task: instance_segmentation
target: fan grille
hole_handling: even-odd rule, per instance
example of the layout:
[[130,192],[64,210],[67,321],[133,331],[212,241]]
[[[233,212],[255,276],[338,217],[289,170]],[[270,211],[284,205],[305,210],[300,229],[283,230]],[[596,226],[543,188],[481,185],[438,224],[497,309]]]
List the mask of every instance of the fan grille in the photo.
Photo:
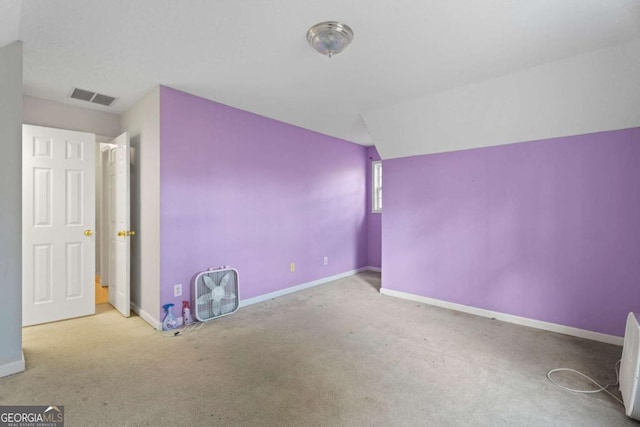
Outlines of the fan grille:
[[203,272],[197,275],[195,282],[195,300],[194,302],[196,318],[201,321],[205,321],[233,313],[239,308],[238,285],[238,277],[236,269],[221,269]]

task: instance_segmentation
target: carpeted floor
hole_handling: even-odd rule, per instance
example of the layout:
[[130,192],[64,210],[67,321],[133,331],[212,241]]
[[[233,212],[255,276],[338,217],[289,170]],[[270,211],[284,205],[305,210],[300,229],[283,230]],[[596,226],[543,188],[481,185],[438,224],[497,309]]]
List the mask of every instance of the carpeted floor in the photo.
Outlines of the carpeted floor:
[[[213,321],[182,336],[170,337],[153,329],[137,316],[127,319],[105,306],[94,316],[23,329],[27,371],[0,380],[0,405],[16,404],[65,405],[66,426],[234,426],[595,426],[640,425],[625,417],[623,407],[605,394],[578,395],[560,389],[549,383],[544,374],[554,367],[576,368],[605,383],[615,381],[614,363],[620,358],[622,348],[476,317],[378,294],[380,278],[377,273],[364,273],[246,308],[233,315]],[[568,385],[587,386],[582,381],[566,378]]]

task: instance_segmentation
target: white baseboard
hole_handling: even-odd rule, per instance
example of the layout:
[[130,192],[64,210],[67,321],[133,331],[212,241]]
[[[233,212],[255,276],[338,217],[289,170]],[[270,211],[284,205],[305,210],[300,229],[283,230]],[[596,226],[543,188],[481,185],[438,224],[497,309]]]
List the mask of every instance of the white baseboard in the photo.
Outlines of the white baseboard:
[[369,266],[365,269],[369,271],[377,272],[381,273],[382,271],[380,267],[377,267]]
[[130,306],[131,310],[135,312],[140,317],[148,323],[155,329],[162,330],[162,324],[159,320],[155,318],[145,311],[140,309],[137,305],[130,301]]
[[354,275],[361,272],[366,271],[370,268],[364,267],[324,278],[309,282],[294,286],[284,289],[250,298],[241,300],[239,306],[243,307],[255,304],[286,295],[336,280]]
[[450,302],[389,289],[381,288],[380,293],[386,295],[418,302],[479,316],[498,320],[519,325],[535,328],[605,343],[622,346],[624,339],[620,337],[552,323],[498,312]]
[[0,377],[4,377],[10,375],[21,372],[25,370],[25,364],[24,353],[22,353],[21,360],[19,360],[1,365],[0,366]]

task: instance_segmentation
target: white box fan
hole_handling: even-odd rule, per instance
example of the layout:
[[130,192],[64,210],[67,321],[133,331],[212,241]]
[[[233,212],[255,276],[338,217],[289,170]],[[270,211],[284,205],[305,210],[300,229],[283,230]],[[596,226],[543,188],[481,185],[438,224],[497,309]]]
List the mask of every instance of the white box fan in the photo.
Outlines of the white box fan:
[[195,316],[197,320],[204,322],[230,314],[238,310],[239,302],[238,271],[229,267],[210,268],[210,269],[197,274],[194,281],[194,298]]

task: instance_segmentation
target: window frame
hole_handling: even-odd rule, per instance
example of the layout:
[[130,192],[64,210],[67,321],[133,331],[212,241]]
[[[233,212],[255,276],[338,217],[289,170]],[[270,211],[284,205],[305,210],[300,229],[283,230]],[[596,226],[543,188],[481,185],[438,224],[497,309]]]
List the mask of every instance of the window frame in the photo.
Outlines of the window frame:
[[382,160],[372,161],[371,172],[371,213],[382,213]]

